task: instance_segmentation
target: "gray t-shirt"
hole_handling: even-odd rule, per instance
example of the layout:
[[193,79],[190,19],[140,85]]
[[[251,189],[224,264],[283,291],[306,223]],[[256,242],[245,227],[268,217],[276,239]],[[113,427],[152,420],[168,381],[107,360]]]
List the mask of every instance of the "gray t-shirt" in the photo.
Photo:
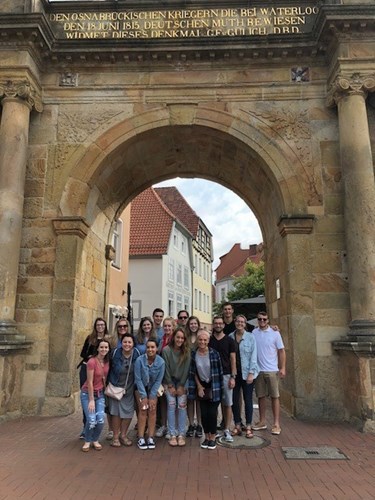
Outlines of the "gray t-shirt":
[[209,351],[208,353],[202,356],[197,352],[195,360],[198,375],[201,381],[206,383],[210,382],[211,378],[211,369],[210,364]]

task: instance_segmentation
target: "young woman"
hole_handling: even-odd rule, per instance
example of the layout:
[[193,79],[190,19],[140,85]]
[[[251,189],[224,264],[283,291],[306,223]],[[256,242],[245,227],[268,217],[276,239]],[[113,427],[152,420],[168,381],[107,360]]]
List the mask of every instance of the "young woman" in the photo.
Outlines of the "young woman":
[[[170,437],[168,433],[167,426],[167,403],[165,393],[158,400],[157,417],[161,424],[155,434],[158,438],[163,436]],[[166,317],[163,321],[163,336],[158,346],[158,353],[161,355],[166,346],[168,345],[172,337],[173,332],[176,327],[176,320],[172,317]]]
[[[86,367],[89,359],[97,354],[97,349],[99,341],[109,337],[109,334],[106,321],[103,318],[99,317],[95,319],[92,331],[86,338],[80,354],[81,360],[77,367],[80,368],[79,376],[81,389],[87,378],[87,371]],[[83,429],[80,435],[80,439],[84,439],[84,429],[86,422],[85,412],[83,414]]]
[[216,442],[217,410],[223,394],[223,373],[220,356],[216,351],[208,347],[209,339],[209,333],[204,330],[199,330],[197,338],[198,347],[196,351],[192,351],[189,375],[189,390],[188,395],[189,399],[198,399],[199,401],[205,438],[201,444],[201,448],[214,450],[216,447]]
[[[135,377],[136,387],[135,396],[138,407],[138,448],[143,450],[148,449],[155,449],[155,443],[154,438],[156,419],[157,393],[163,379],[165,368],[164,360],[157,354],[157,343],[156,339],[148,339],[146,346],[146,353],[137,358],[135,365]],[[146,442],[145,438],[145,429],[147,424],[147,428],[148,438]]]
[[140,322],[137,334],[135,338],[135,346],[141,354],[145,354],[146,350],[146,344],[149,339],[156,339],[156,334],[154,330],[153,320],[149,317],[143,317]]
[[[170,437],[169,442],[170,446],[185,446],[185,431],[187,412],[187,404],[186,385],[188,377],[190,364],[190,348],[184,328],[179,327],[172,333],[172,339],[163,351],[162,356],[165,362],[165,373],[163,383],[165,387],[165,393],[167,401],[167,412],[168,430]],[[176,408],[177,410],[177,424],[176,421]]]
[[104,392],[105,384],[109,369],[109,364],[108,355],[110,348],[110,344],[108,340],[100,340],[98,347],[98,354],[90,358],[87,362],[87,379],[84,383],[81,389],[81,404],[86,418],[86,422],[84,430],[84,443],[82,447],[82,452],[88,452],[92,443],[95,450],[100,451],[103,447],[98,441],[104,425],[105,409],[105,403]]
[[124,317],[120,317],[122,318],[119,318],[115,325],[114,331],[111,338],[111,346],[113,349],[122,347],[122,339],[126,332],[127,334],[131,333],[130,328],[130,326],[128,320]]
[[246,317],[242,315],[237,315],[235,319],[236,330],[229,335],[235,340],[236,352],[237,375],[235,381],[235,386],[233,390],[233,403],[232,408],[235,427],[232,433],[234,436],[242,434],[241,423],[240,398],[242,390],[245,408],[246,428],[246,438],[253,438],[253,433],[251,428],[253,412],[253,394],[254,382],[259,372],[257,362],[257,352],[255,339],[253,334],[246,331]]
[[[194,437],[201,438],[203,434],[203,429],[201,423],[200,407],[196,400],[191,400],[189,399],[187,403],[187,409],[189,425],[186,434],[189,437]],[[190,346],[190,350],[195,350],[197,347],[196,339],[197,341],[197,333],[201,328],[201,326],[199,318],[195,316],[191,316],[188,320],[185,328]],[[197,424],[195,426],[194,419],[195,415],[197,420]]]
[[131,446],[132,442],[127,435],[128,429],[132,418],[134,414],[134,369],[135,361],[140,355],[138,350],[134,346],[134,339],[131,334],[125,333],[122,339],[122,347],[115,350],[111,357],[111,367],[109,373],[108,381],[117,387],[121,387],[125,389],[125,393],[120,400],[110,397],[107,398],[108,410],[111,417],[111,422],[113,433],[113,439],[111,445],[114,447],[120,447],[122,443],[125,446]]

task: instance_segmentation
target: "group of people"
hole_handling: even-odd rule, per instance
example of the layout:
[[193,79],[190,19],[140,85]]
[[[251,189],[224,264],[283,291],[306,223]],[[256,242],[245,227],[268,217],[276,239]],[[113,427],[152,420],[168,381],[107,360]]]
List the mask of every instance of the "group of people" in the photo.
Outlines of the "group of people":
[[[267,430],[266,415],[266,397],[271,396],[274,421],[271,432],[279,435],[281,431],[280,422],[279,379],[285,376],[285,351],[280,333],[276,327],[270,327],[267,313],[262,311],[257,314],[258,326],[250,333],[246,317],[240,314],[234,318],[232,304],[226,303],[223,307],[223,316],[214,316],[211,333],[201,327],[199,319],[184,310],[178,312],[177,322],[173,317],[165,317],[161,308],[154,309],[152,316],[141,319],[137,333],[132,335],[127,318],[123,317],[116,322],[114,335],[109,334],[105,320],[101,317],[95,320],[92,333],[87,337],[81,352],[80,374],[81,396],[84,426],[80,437],[84,440],[82,451],[87,452],[92,447],[96,450],[102,449],[99,439],[107,416],[109,435],[113,447],[129,446],[133,444],[127,433],[135,411],[137,416],[138,449],[155,449],[155,437],[166,437],[173,448],[186,446],[186,437],[203,437],[201,448],[216,449],[218,407],[221,403],[223,439],[228,442],[243,434],[251,440],[254,430]],[[253,393],[254,385],[259,404],[259,422],[252,424],[253,412]],[[240,419],[244,405],[245,423]]]

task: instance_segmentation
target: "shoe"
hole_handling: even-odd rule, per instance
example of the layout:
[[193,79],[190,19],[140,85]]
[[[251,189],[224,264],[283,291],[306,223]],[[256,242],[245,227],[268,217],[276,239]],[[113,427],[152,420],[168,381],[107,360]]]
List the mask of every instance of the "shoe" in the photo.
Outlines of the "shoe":
[[94,450],[99,451],[103,450],[102,449],[102,445],[97,441],[92,443]]
[[198,424],[196,427],[195,432],[195,437],[200,438],[203,436],[203,430],[202,426]]
[[169,445],[173,447],[179,446],[178,445],[178,444],[176,436],[171,436],[171,438],[169,440]]
[[106,440],[111,441],[113,440],[114,435],[113,431],[108,431],[107,435],[106,436]]
[[83,430],[79,436],[79,438],[80,440],[84,440],[85,438],[84,432]]
[[207,449],[208,447],[208,443],[210,442],[206,439],[201,443],[200,447],[204,449]]
[[114,438],[111,443],[112,448],[113,447],[117,447],[117,448],[121,447],[121,443],[119,439],[116,439]]
[[138,448],[142,450],[147,450],[148,448],[148,446],[144,438],[139,438],[137,444]]
[[211,440],[209,442],[208,440],[207,448],[211,450],[212,450],[216,449],[216,445],[217,446],[215,441]]
[[186,436],[189,437],[193,437],[196,430],[196,427],[193,425],[189,425],[188,429],[186,433]]
[[147,445],[148,449],[155,449],[156,446],[153,437],[149,437],[147,441]]
[[178,446],[181,447],[185,446],[186,444],[185,437],[181,435],[179,435],[177,439]]
[[124,437],[120,435],[119,438],[120,443],[124,446],[129,447],[133,445],[133,442],[126,436]]
[[245,437],[249,439],[253,438],[254,436],[253,432],[252,431],[250,424],[246,429]]
[[272,428],[271,433],[274,435],[280,435],[281,432],[281,428],[279,426],[275,425]]
[[169,432],[168,431],[165,435],[165,439],[170,440],[171,438],[171,436]]
[[233,436],[241,436],[242,434],[242,430],[240,425],[236,425],[231,434]]
[[83,453],[84,452],[89,452],[91,443],[89,442],[85,442],[81,449]]
[[216,432],[215,437],[215,439],[217,439],[221,437],[223,435],[219,432]]
[[231,434],[229,430],[227,429],[228,430],[224,430],[224,441],[227,442],[233,442],[234,440],[234,439]]
[[159,438],[160,438],[166,435],[167,434],[167,430],[166,426],[162,426],[156,431],[155,436]]
[[257,431],[260,430],[265,430],[267,429],[267,425],[265,424],[260,423],[262,422],[257,422],[256,424],[252,425],[252,429]]

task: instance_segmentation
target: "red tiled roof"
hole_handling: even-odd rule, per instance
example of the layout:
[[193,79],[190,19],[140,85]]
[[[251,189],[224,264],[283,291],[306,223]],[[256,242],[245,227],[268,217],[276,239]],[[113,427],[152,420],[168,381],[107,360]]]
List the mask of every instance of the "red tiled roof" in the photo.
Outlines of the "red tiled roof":
[[193,236],[194,240],[197,238],[200,218],[181,194],[176,187],[172,186],[173,187],[161,187],[155,188],[156,193],[160,196],[164,203],[170,210],[183,224]]
[[139,194],[131,203],[130,226],[130,243],[129,256],[148,255],[162,255],[167,253],[173,222],[176,218],[173,214],[163,202],[152,187]]
[[220,263],[216,269],[216,280],[219,281],[226,278],[234,276],[236,277],[243,275],[245,271],[244,267],[247,261],[250,260],[258,265],[263,258],[263,247],[262,243],[258,245],[251,245],[246,249],[241,249],[240,243],[236,243],[227,254],[220,257]]

